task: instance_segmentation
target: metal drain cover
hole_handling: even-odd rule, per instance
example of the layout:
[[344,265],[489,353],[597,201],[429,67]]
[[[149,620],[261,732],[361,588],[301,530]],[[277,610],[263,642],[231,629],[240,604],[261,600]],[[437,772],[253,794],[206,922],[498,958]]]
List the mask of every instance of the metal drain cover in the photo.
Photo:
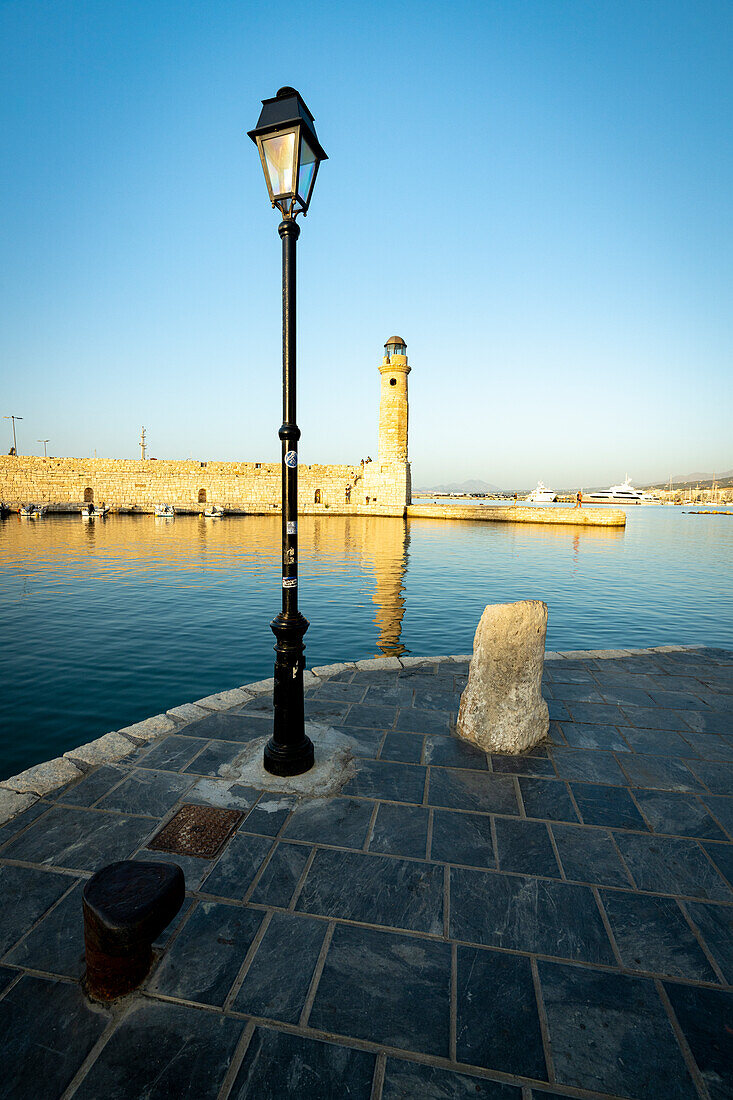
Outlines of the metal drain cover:
[[185,804],[146,846],[150,850],[158,850],[176,854],[207,858],[212,858],[217,855],[226,840],[244,815],[242,811],[201,805]]

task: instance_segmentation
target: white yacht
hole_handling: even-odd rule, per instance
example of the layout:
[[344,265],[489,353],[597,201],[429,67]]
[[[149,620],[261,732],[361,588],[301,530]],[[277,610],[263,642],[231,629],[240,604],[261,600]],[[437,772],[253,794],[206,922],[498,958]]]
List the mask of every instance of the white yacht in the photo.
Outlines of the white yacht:
[[536,503],[551,503],[556,501],[557,495],[554,490],[546,488],[542,482],[538,481],[537,487],[526,497],[527,502]]
[[606,490],[590,491],[583,494],[583,503],[640,505],[641,504],[657,504],[661,503],[660,499],[651,493],[634,488],[628,475],[627,475],[624,483],[612,486]]
[[175,517],[174,507],[167,503],[155,505],[154,511],[155,517],[162,518],[171,519]]

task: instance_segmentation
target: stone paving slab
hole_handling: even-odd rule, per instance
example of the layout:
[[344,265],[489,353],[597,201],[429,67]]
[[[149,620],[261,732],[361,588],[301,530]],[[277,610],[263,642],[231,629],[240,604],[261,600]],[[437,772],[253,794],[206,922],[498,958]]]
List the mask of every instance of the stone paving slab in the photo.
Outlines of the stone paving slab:
[[65,785],[82,774],[82,769],[74,765],[70,760],[61,757],[34,766],[0,783],[0,789],[19,794],[30,794],[39,796],[50,793]]
[[[98,763],[92,748],[60,787],[43,781],[5,786],[0,842],[0,1048],[3,1095],[34,1098],[322,1098],[487,1097],[498,1100],[539,1100],[548,1096],[719,1099],[733,1095],[733,725],[733,654],[723,650],[657,648],[549,655],[543,690],[555,714],[548,741],[520,758],[482,753],[455,738],[454,725],[469,658],[419,658],[325,666],[310,676],[305,697],[309,719],[331,727],[316,743],[319,754],[347,744],[353,760],[331,797],[286,793],[237,780],[239,766],[270,729],[273,684],[267,681],[186,705],[122,731],[131,755]],[[84,997],[81,888],[95,869],[121,858],[174,861],[185,870],[185,907],[156,945],[156,961],[142,991],[104,1009]],[[145,848],[158,830],[186,801],[241,809],[245,817],[216,860],[172,856]]]
[[2,830],[4,823],[9,822],[24,810],[33,805],[36,800],[37,796],[31,793],[21,793],[8,789],[4,789],[0,788],[0,836],[2,836]]
[[94,741],[79,747],[64,754],[64,758],[83,770],[98,764],[115,762],[134,753],[135,745],[131,740],[118,733],[111,732]]

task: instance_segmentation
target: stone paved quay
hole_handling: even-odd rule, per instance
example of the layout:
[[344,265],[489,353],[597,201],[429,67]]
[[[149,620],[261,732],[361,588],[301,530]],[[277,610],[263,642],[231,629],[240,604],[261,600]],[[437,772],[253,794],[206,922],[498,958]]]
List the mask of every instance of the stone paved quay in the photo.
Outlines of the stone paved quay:
[[[269,685],[210,701],[211,708],[239,699],[230,709],[176,708],[161,738],[134,746],[120,763],[93,766],[79,779],[38,799],[0,828],[0,1096],[19,1098],[341,1098],[373,1099],[478,1097],[513,1100],[548,1097],[724,1098],[733,1096],[733,720],[733,654],[720,649],[665,649],[548,655],[544,673],[552,740],[522,757],[488,756],[457,740],[451,732],[468,667],[461,659],[383,660],[376,669],[345,666],[308,678],[307,715],[316,733],[326,723],[355,754],[335,797],[302,800],[235,782],[238,764],[269,731]],[[162,823],[187,801],[238,807],[247,814],[217,860],[179,858],[189,891],[184,908],[157,945],[157,961],[141,992],[105,1008],[84,997],[81,885],[96,869],[114,860],[171,858],[145,848]]]

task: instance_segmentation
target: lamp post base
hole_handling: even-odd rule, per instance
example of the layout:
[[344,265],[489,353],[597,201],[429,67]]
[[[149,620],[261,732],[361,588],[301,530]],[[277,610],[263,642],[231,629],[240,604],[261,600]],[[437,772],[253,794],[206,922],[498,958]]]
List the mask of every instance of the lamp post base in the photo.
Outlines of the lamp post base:
[[276,743],[273,736],[265,746],[263,763],[266,771],[271,774],[282,777],[290,777],[302,774],[310,770],[314,763],[314,748],[310,739],[304,733],[302,742],[296,746],[288,744],[284,745]]
[[312,743],[305,733],[303,688],[304,650],[303,637],[310,624],[297,610],[293,614],[281,613],[270,624],[277,639],[273,697],[274,713],[273,736],[265,747],[263,761],[264,769],[271,774],[283,777],[298,775],[308,771],[314,764],[314,751]]

